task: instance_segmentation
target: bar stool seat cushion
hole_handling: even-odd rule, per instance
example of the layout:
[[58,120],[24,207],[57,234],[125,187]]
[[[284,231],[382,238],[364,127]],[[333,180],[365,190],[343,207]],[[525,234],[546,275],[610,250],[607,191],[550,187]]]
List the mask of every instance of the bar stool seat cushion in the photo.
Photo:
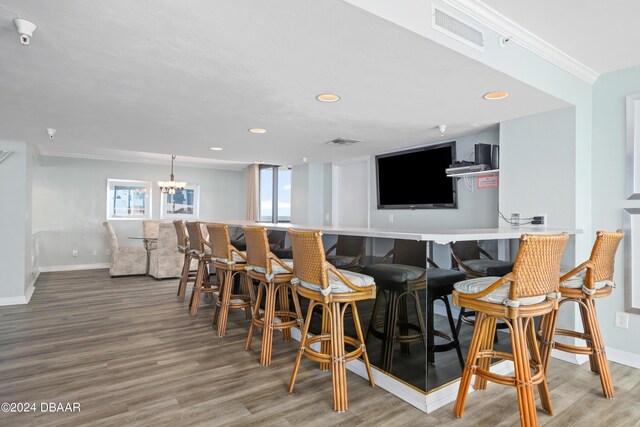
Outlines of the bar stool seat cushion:
[[[234,252],[232,255],[233,255],[233,262],[236,263],[246,263],[245,259],[241,256],[238,254]],[[228,262],[228,260],[224,258],[214,258],[215,261],[224,262]],[[246,251],[241,251],[243,255],[247,256],[246,255]]]
[[353,263],[356,258],[356,257],[351,256],[337,255],[327,255],[326,260],[337,268],[338,268],[349,265],[349,264]]
[[397,264],[377,264],[364,267],[361,273],[374,277],[377,284],[381,286],[389,285],[402,284],[408,281],[416,280],[423,276],[425,272],[424,268],[409,265]]
[[[292,272],[286,269],[274,261],[272,259],[271,270],[273,275],[286,274],[292,274]],[[266,274],[266,269],[262,267],[254,266],[250,266],[246,269],[251,269],[259,273]],[[281,261],[286,265],[292,269],[293,269],[293,260],[289,259],[282,259]]]
[[[367,287],[376,285],[373,277],[363,274],[345,270],[337,270],[342,274],[354,285],[358,287]],[[339,278],[329,270],[328,274],[329,282],[329,287],[332,293],[341,293],[356,292],[350,288]],[[318,284],[300,281],[301,286],[311,290],[321,292],[321,286]]]
[[[586,270],[582,270],[565,281],[560,283],[560,286],[566,288],[578,289],[584,286],[586,274]],[[594,285],[595,289],[601,289],[607,286],[615,288],[615,283],[610,280],[605,280],[603,281],[595,282]],[[567,273],[565,272],[561,272],[561,276]]]
[[514,263],[512,262],[498,260],[478,259],[473,260],[468,260],[464,261],[465,265],[469,267],[473,271],[483,275],[490,276],[497,276],[501,277],[511,272],[513,268]]
[[[500,279],[500,277],[495,277],[490,276],[478,278],[470,279],[455,283],[454,289],[463,294],[471,294],[481,292]],[[477,299],[491,303],[502,304],[508,299],[510,283],[501,286],[485,296]],[[546,295],[541,295],[539,296],[523,297],[519,300],[521,305],[534,305],[545,301],[547,297]]]

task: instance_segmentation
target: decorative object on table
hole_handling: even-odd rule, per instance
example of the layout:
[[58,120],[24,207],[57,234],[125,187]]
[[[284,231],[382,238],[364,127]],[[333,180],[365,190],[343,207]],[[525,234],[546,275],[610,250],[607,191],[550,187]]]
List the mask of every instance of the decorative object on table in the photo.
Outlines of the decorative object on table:
[[182,191],[186,187],[186,183],[181,181],[177,182],[174,178],[174,161],[176,158],[175,154],[171,156],[171,172],[169,181],[159,181],[158,184],[163,194],[176,194]]
[[120,247],[114,230],[112,225],[106,221],[102,223],[106,230],[111,249],[111,258],[110,273],[111,277],[133,275],[143,275],[147,273],[147,252],[144,248],[138,247]]
[[183,262],[184,255],[178,251],[178,243],[175,228],[172,223],[160,223],[158,226],[157,240],[153,246],[149,256],[149,275],[157,279],[172,278],[180,277],[182,272]]
[[[585,354],[589,356],[591,371],[599,375],[604,396],[608,398],[614,398],[614,389],[608,364],[603,340],[601,335],[597,317],[595,299],[604,297],[610,294],[615,286],[613,280],[615,255],[620,242],[625,237],[621,229],[614,232],[608,232],[598,231],[589,260],[583,263],[561,276],[559,289],[562,299],[559,303],[559,307],[568,302],[576,302],[580,310],[584,332],[556,328],[558,310],[554,310],[546,315],[541,323],[539,335],[541,353],[545,376],[547,372],[552,349],[578,354]],[[566,336],[586,341],[586,346],[578,346],[554,341],[554,335]]]
[[[339,235],[337,242],[326,251],[326,260],[337,268],[353,271],[359,271],[361,268],[360,264],[365,254],[366,237],[358,236]],[[335,251],[334,255],[329,254]]]
[[[246,254],[231,245],[227,224],[207,224],[212,253],[214,267],[219,278],[220,288],[212,321],[212,325],[217,326],[216,331],[218,337],[225,337],[229,309],[244,309],[247,320],[251,320],[253,305],[255,300],[253,284],[246,271],[247,263]],[[234,291],[235,278],[239,279],[238,287],[240,293]]]
[[626,96],[626,170],[626,191],[627,199],[640,199],[640,92]]
[[161,200],[160,215],[161,219],[174,220],[174,219],[195,220],[199,219],[199,192],[200,186],[196,184],[190,184],[181,190],[175,193],[165,193],[161,194]]
[[640,314],[640,267],[633,268],[640,265],[640,248],[637,247],[640,240],[640,208],[629,208],[624,210],[624,230],[626,236],[624,246],[624,252],[625,278],[624,282],[625,296],[625,311],[635,314]]
[[[246,351],[250,349],[254,328],[262,329],[262,343],[260,355],[260,365],[271,365],[273,334],[275,330],[282,330],[282,334],[285,341],[291,341],[291,327],[301,326],[303,322],[298,297],[291,283],[293,273],[291,260],[280,260],[270,250],[267,235],[266,228],[257,226],[243,226],[247,247],[247,275],[252,279],[258,282],[258,291],[245,348]],[[294,311],[290,310],[289,303],[290,296],[294,304]],[[264,297],[264,311],[259,310]]]
[[[475,373],[475,390],[485,390],[488,381],[515,387],[517,392],[521,426],[538,426],[533,385],[537,385],[543,410],[553,415],[550,396],[536,338],[534,318],[558,310],[560,265],[563,252],[568,240],[568,235],[564,233],[559,235],[522,235],[513,271],[502,277],[480,277],[459,282],[454,285],[453,304],[476,312],[476,321],[453,413],[459,417],[463,416],[471,379]],[[497,319],[506,323],[511,331],[512,353],[494,351],[493,346]],[[513,360],[514,376],[499,375],[489,371],[493,359]]]
[[116,179],[108,179],[107,184],[107,209],[106,216],[107,220],[132,220],[151,219],[151,208],[152,204],[151,189],[151,182],[147,181],[126,180]]
[[[322,239],[322,231],[300,231],[289,229],[289,233],[293,250],[293,268],[296,279],[294,280],[295,292],[301,296],[310,300],[307,316],[302,329],[299,348],[291,378],[289,392],[293,392],[294,386],[301,360],[303,355],[314,361],[319,362],[322,370],[331,369],[333,388],[333,407],[335,411],[342,412],[348,410],[346,363],[362,357],[366,368],[371,387],[375,386],[368,357],[356,302],[375,298],[376,286],[372,277],[362,274],[336,268],[326,260]],[[307,338],[314,307],[322,307],[322,334]],[[344,323],[344,314],[350,307],[356,332],[356,337],[345,336]]]
[[[439,268],[427,255],[427,242],[396,239],[392,250],[384,256],[380,263],[363,267],[362,274],[374,277],[377,288],[377,294],[366,336],[367,346],[372,335],[382,341],[379,367],[385,371],[391,373],[395,345],[400,344],[402,353],[410,355],[410,344],[414,342],[422,342],[422,348],[427,347],[427,361],[435,364],[435,353],[455,349],[462,369],[464,363],[453,316],[449,303],[448,296],[452,293],[454,284],[466,278],[465,274],[460,271]],[[435,330],[435,317],[434,306],[437,299],[445,305],[451,335]],[[426,292],[427,300],[427,323],[426,328],[419,293]],[[418,324],[410,323],[409,318],[409,301],[412,299]],[[378,322],[378,315],[382,303],[386,303],[383,322]],[[442,344],[435,344],[435,336],[448,341]],[[426,269],[427,261],[432,268]],[[393,263],[385,263],[391,258]]]

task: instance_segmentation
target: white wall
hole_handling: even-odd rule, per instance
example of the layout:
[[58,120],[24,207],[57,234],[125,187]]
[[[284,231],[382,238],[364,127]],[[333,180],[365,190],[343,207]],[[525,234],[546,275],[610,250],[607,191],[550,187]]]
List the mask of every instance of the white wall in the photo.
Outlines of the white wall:
[[[106,218],[106,194],[107,178],[152,181],[152,219],[159,219],[160,205],[160,193],[156,181],[168,179],[170,165],[155,165],[126,162],[50,157],[39,157],[33,173],[33,233],[38,232],[40,266],[45,268],[57,266],[108,263],[111,257],[105,253],[108,248],[105,231],[102,223]],[[210,220],[241,219],[245,217],[245,179],[243,171],[234,171],[176,166],[175,171],[176,178],[187,183],[200,185],[200,220]],[[142,221],[117,220],[112,222],[121,246],[135,246],[142,243],[127,238],[131,236],[142,236]],[[78,257],[72,257],[72,249],[78,249]]]
[[324,188],[326,167],[322,164],[316,163],[307,163],[298,165],[292,167],[291,218],[291,224],[322,225],[325,208],[325,193]]
[[[625,140],[626,121],[625,96],[640,92],[640,65],[631,68],[603,75],[595,82],[593,90],[593,141],[592,184],[592,221],[594,230],[614,230],[622,227],[623,208],[640,208],[640,200],[626,200],[625,189],[626,164],[625,159]],[[625,287],[631,285],[624,282],[624,248],[622,244],[616,257],[614,282],[618,285],[610,296],[598,301],[598,316],[605,344],[609,347],[636,354],[636,362],[640,353],[640,343],[638,332],[640,328],[640,316],[630,314],[628,330],[615,327],[614,318],[616,311],[624,311],[624,299]],[[593,241],[594,236],[590,235],[589,240]]]
[[32,149],[24,143],[6,141],[0,141],[0,150],[14,152],[0,164],[0,193],[2,200],[0,207],[0,304],[15,304],[28,302],[30,296],[31,276],[31,163]]

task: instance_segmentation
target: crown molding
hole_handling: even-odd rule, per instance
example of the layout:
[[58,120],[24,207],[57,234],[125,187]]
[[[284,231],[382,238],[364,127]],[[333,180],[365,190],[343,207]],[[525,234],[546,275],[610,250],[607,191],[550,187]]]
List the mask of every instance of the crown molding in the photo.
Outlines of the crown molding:
[[446,4],[465,14],[501,35],[508,38],[510,42],[514,42],[526,49],[588,83],[592,84],[599,78],[599,73],[565,53],[498,12],[481,1],[469,0],[441,0]]

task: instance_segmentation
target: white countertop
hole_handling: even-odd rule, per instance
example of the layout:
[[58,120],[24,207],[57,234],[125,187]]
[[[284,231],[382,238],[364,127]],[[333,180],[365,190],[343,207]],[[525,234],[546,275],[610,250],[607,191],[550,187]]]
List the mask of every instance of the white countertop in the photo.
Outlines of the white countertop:
[[419,231],[413,231],[397,229],[366,228],[348,227],[316,226],[300,224],[278,223],[278,224],[240,220],[231,220],[227,221],[213,221],[239,227],[246,225],[260,225],[269,229],[284,230],[291,228],[302,230],[319,230],[326,234],[347,235],[425,241],[432,241],[438,244],[446,244],[457,241],[518,239],[523,234],[556,234],[565,232],[571,235],[581,234],[583,230],[530,226],[493,228],[463,229],[426,229]]

